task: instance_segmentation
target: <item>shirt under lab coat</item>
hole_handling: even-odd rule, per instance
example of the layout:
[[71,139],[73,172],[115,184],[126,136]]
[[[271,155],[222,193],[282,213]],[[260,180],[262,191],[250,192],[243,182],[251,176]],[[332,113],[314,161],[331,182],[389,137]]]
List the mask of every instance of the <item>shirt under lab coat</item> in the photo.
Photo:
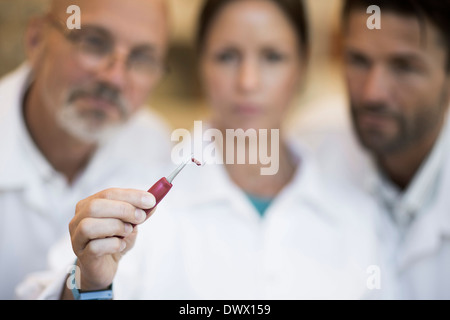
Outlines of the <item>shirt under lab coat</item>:
[[[14,299],[14,287],[30,272],[41,270],[47,266],[47,250],[68,231],[68,224],[74,213],[75,204],[80,200],[107,187],[148,187],[153,180],[147,177],[153,176],[151,172],[152,164],[160,164],[169,159],[170,149],[170,134],[161,118],[147,110],[140,112],[107,143],[99,147],[86,169],[78,176],[73,184],[69,185],[62,174],[55,171],[38,149],[27,131],[22,112],[22,101],[29,84],[30,69],[26,64],[0,81],[0,299]],[[154,172],[155,178],[160,173]]]
[[317,118],[314,126],[302,130],[296,137],[302,142],[309,141],[309,145],[318,159],[321,168],[326,174],[336,180],[351,184],[356,188],[370,196],[377,204],[377,212],[378,237],[387,262],[386,267],[394,277],[392,281],[396,288],[393,298],[402,299],[450,299],[450,198],[448,194],[450,187],[450,124],[448,118],[437,142],[406,190],[402,193],[383,175],[369,153],[362,149],[352,131],[350,117],[348,115],[335,118],[345,120],[334,124],[333,131],[321,125],[321,119]]
[[[378,254],[373,231],[371,208],[366,201],[342,192],[342,185],[335,189],[320,173],[305,152],[299,151],[300,164],[294,178],[278,195],[262,217],[256,210],[246,196],[230,179],[222,165],[210,164],[203,167],[189,166],[175,179],[173,189],[160,204],[155,213],[145,224],[139,227],[139,232],[135,247],[122,259],[114,283],[114,294],[116,299],[357,299],[381,297],[388,288],[381,283],[381,287],[372,285],[373,268],[381,269],[381,277],[389,277],[383,270],[382,263]],[[58,299],[65,282],[67,266],[57,280],[47,286],[39,298],[46,299]],[[67,256],[70,240],[54,249],[50,260],[56,263],[66,260],[74,262],[75,256]]]

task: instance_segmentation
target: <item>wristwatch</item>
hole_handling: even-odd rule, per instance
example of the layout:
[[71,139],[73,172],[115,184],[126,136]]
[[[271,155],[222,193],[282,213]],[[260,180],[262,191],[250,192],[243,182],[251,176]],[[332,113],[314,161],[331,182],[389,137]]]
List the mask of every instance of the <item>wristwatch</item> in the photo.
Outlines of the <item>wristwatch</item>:
[[111,300],[113,299],[113,295],[112,284],[106,289],[97,291],[81,291],[75,286],[73,287],[72,292],[73,296],[75,300]]

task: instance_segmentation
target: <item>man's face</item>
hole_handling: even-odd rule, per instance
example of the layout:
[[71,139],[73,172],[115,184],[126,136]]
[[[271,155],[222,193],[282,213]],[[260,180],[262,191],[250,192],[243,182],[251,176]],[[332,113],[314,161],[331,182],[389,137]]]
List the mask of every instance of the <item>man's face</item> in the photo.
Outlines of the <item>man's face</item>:
[[[75,137],[88,142],[96,142],[112,129],[125,122],[138,108],[144,104],[150,92],[160,78],[166,52],[168,33],[164,8],[160,0],[80,0],[76,1],[56,1],[49,16],[42,25],[42,37],[37,45],[29,51],[34,74],[34,83],[44,106],[49,114],[53,115],[56,124]],[[81,10],[81,30],[67,30],[66,22],[70,15],[65,12],[70,4],[77,4]]]
[[362,144],[377,155],[386,155],[403,151],[439,130],[449,103],[450,77],[446,70],[447,54],[437,29],[426,20],[424,30],[416,18],[400,16],[394,13],[382,13],[381,30],[369,30],[366,26],[368,15],[363,10],[352,10],[346,25],[345,36],[345,69],[351,105],[351,112],[355,129]]

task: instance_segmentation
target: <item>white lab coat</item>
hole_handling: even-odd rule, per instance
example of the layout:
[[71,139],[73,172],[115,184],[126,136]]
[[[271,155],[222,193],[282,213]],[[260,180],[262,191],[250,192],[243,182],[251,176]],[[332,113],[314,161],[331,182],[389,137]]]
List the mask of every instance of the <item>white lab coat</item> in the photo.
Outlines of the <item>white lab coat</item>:
[[380,235],[384,239],[384,243],[393,269],[397,276],[399,286],[397,296],[402,299],[450,299],[450,200],[448,194],[450,187],[450,127],[448,122],[437,143],[406,191],[402,196],[410,197],[395,208],[394,213],[400,218],[408,219],[408,211],[415,212],[415,216],[409,224],[395,222],[395,217],[389,216],[381,204],[379,217]]
[[28,85],[30,69],[26,64],[0,81],[0,299],[14,299],[14,288],[28,273],[46,268],[48,249],[67,232],[69,222],[73,216],[76,203],[80,200],[107,187],[149,187],[152,164],[159,164],[170,159],[170,134],[164,122],[157,116],[146,110],[139,113],[118,133],[110,141],[99,148],[88,166],[72,185],[68,185],[66,179],[53,169],[34,144],[26,128],[22,113],[22,100]]
[[[387,262],[386,266],[390,274],[394,276],[389,284],[392,288],[393,299],[450,299],[450,198],[447,193],[450,188],[450,120],[446,124],[440,138],[444,140],[442,144],[437,179],[433,177],[432,182],[426,175],[434,170],[425,170],[425,166],[434,165],[428,160],[423,164],[420,177],[416,175],[414,183],[426,183],[426,186],[420,186],[424,193],[429,187],[436,191],[429,194],[418,194],[417,201],[410,201],[412,206],[417,213],[413,221],[406,227],[397,223],[392,217],[392,213],[383,205],[382,200],[374,191],[374,181],[379,180],[380,176],[370,156],[359,144],[352,130],[349,115],[335,118],[345,120],[333,124],[333,130],[323,126],[320,118],[316,117],[315,125],[298,133],[297,137],[298,141],[309,141],[310,145],[318,159],[321,168],[326,175],[344,183],[350,183],[356,188],[376,201],[378,206],[376,218],[378,238]],[[402,196],[411,192],[411,185]]]
[[[342,192],[343,185],[336,189],[327,183],[305,152],[300,152],[300,166],[292,182],[284,188],[262,218],[243,193],[229,178],[222,165],[189,166],[175,179],[173,189],[160,204],[155,214],[141,227],[135,247],[121,261],[118,273],[114,281],[115,299],[356,299],[382,297],[383,288],[373,287],[370,277],[374,266],[383,269],[376,247],[370,207],[366,201]],[[67,268],[60,268],[62,273],[57,281],[47,287],[41,298],[50,299],[59,297],[66,275]],[[69,241],[65,242],[66,249],[63,245],[53,252],[51,261],[61,261],[68,251]],[[75,261],[74,256],[63,259]]]

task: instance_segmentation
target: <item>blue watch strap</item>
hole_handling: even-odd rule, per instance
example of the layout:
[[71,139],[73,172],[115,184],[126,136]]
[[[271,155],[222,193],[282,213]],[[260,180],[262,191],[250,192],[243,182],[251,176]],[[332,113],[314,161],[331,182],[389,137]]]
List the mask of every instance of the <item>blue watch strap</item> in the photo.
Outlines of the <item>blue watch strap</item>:
[[103,290],[93,291],[87,291],[83,292],[78,289],[79,282],[78,284],[76,275],[77,269],[77,263],[78,259],[76,259],[74,264],[69,275],[73,277],[70,284],[72,294],[75,300],[113,300],[113,286],[112,284],[107,288]]
[[79,290],[75,285],[73,289],[72,288],[72,293],[74,297],[75,300],[113,300],[113,296],[112,283],[108,288],[104,290],[94,291],[88,291],[84,292]]

